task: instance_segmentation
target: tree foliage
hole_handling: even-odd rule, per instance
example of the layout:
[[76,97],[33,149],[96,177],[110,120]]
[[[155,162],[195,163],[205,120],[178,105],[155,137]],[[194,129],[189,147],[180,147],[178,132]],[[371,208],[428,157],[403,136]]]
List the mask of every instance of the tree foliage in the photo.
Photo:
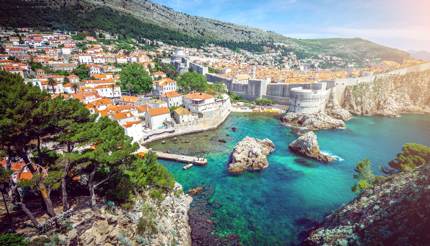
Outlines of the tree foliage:
[[122,70],[120,74],[121,81],[120,84],[123,90],[127,91],[131,94],[138,94],[147,93],[152,90],[152,79],[149,75],[145,68],[141,65],[137,63],[126,64]]
[[398,154],[396,158],[389,163],[390,167],[400,171],[410,171],[421,165],[428,164],[430,161],[430,147],[424,145],[413,143],[407,143],[402,147],[402,151]]
[[[68,209],[68,184],[73,176],[88,177],[88,181],[81,184],[87,186],[91,199],[91,205],[96,204],[95,194],[96,190],[111,182],[122,186],[111,185],[111,190],[129,188],[141,189],[139,185],[149,186],[158,192],[164,192],[170,189],[174,183],[173,179],[166,169],[157,163],[155,157],[145,162],[136,159],[134,153],[137,149],[137,145],[132,143],[131,138],[126,135],[123,128],[116,122],[104,117],[97,118],[93,115],[77,100],[64,100],[61,96],[53,99],[36,87],[25,83],[20,76],[0,71],[0,149],[1,157],[7,157],[7,164],[5,168],[0,167],[0,182],[6,186],[11,200],[26,213],[35,226],[39,228],[40,224],[26,205],[26,192],[19,192],[23,189],[34,194],[39,194],[48,215],[52,217],[56,215],[51,198],[51,191],[61,190],[64,211]],[[33,176],[30,180],[20,180],[16,182],[12,178],[9,162],[22,160]],[[127,170],[134,170],[144,182],[131,182],[131,176],[125,174]],[[130,192],[126,191],[122,196],[123,200],[127,199]]]
[[15,246],[24,246],[29,245],[25,238],[25,237],[22,236],[18,234],[12,233],[3,233],[1,234],[0,235],[0,245]]
[[357,180],[357,184],[356,184],[352,187],[352,191],[357,193],[370,188],[372,187],[375,181],[375,176],[371,168],[371,164],[370,160],[366,159],[361,161],[357,164],[357,165],[355,169],[355,173],[353,177]]
[[38,88],[33,86],[26,85],[20,76],[1,71],[0,72],[0,146],[9,155],[13,154],[18,155],[24,148],[35,136],[38,131],[38,126],[33,123],[34,118],[33,115],[43,101],[47,100],[49,96]]
[[209,86],[205,77],[205,76],[195,72],[187,72],[179,76],[178,80],[178,84],[182,92],[186,93],[194,91],[202,92],[206,92],[207,91]]
[[76,75],[81,79],[79,80],[86,80],[90,79],[89,70],[89,68],[84,64],[82,64],[80,65],[74,69],[72,73]]
[[227,93],[228,91],[225,85],[220,83],[221,84],[213,83],[212,84],[208,84],[207,94],[208,93],[212,95],[217,95]]
[[169,64],[165,64],[161,63],[158,61],[156,61],[155,67],[153,72],[160,71],[164,72],[167,76],[168,77],[172,79],[177,79],[178,74],[175,67],[173,65]]
[[262,99],[258,99],[254,102],[258,105],[263,106],[268,106],[273,105],[273,101],[270,99],[264,98],[260,98]]
[[153,152],[148,152],[143,159],[139,159],[135,160],[132,167],[126,173],[130,178],[131,182],[139,187],[147,187],[169,191],[173,189],[174,185],[174,180],[172,176],[165,167],[158,163],[156,154]]

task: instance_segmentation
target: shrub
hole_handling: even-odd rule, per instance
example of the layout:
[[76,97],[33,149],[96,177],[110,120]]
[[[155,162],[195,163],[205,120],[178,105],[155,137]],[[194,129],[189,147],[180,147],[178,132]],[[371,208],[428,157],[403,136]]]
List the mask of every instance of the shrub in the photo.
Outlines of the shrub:
[[375,180],[375,176],[371,168],[371,162],[367,159],[360,161],[357,165],[355,169],[355,173],[353,177],[357,180],[357,184],[356,184],[352,187],[352,191],[358,193],[370,188],[373,187]]
[[397,155],[396,158],[389,163],[390,167],[391,167],[400,171],[410,171],[414,169],[419,166],[423,165],[430,162],[430,147],[424,145],[413,143],[406,143],[402,148],[402,152]]
[[152,235],[158,232],[157,226],[155,220],[156,215],[153,207],[146,203],[145,203],[142,208],[142,216],[139,220],[137,227],[137,231],[139,234]]
[[5,234],[0,234],[0,245],[17,246],[24,246],[28,245],[28,243],[26,239],[22,236],[18,234],[12,233],[3,233]]
[[263,106],[268,106],[273,105],[273,101],[269,99],[263,98],[259,99],[258,99],[254,102],[258,105]]

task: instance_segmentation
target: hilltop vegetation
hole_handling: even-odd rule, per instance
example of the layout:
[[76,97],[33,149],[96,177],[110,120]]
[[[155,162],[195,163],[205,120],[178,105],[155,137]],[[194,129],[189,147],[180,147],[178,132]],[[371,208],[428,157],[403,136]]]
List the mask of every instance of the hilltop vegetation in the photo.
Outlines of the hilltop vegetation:
[[280,48],[286,53],[291,52],[295,53],[299,58],[314,57],[321,55],[335,56],[357,62],[363,62],[367,60],[389,60],[400,62],[409,57],[408,53],[398,50],[389,48],[361,39],[325,39],[303,40],[289,38],[275,33],[205,18],[191,16],[152,2],[148,0],[135,0],[131,1],[119,0],[43,0],[39,1],[5,0],[0,7],[2,14],[0,21],[1,26],[18,27],[24,27],[51,28],[63,30],[92,30],[99,29],[125,36],[141,39],[143,38],[162,41],[168,44],[191,47],[201,47],[210,43],[229,48],[233,50],[242,49],[254,52],[263,52],[265,47],[274,47],[275,42],[281,44]]
[[[97,204],[97,197],[108,198],[121,204],[130,204],[140,192],[148,192],[152,198],[163,200],[164,194],[172,191],[175,184],[173,177],[165,168],[158,163],[155,154],[147,153],[143,159],[134,154],[138,148],[125,133],[123,128],[116,122],[106,117],[95,117],[78,100],[66,100],[61,97],[52,98],[37,87],[26,84],[20,76],[0,71],[0,156],[2,160],[7,156],[6,166],[0,166],[0,183],[8,195],[8,200],[13,203],[18,211],[22,211],[37,229],[44,229],[33,210],[35,202],[50,218],[56,218],[58,211],[56,201],[60,201],[64,212],[68,211],[74,198],[80,196],[88,196],[87,202],[93,209]],[[13,166],[13,162],[23,166],[17,171]],[[13,220],[23,220],[14,216]],[[15,179],[14,171],[19,179]],[[63,226],[56,223],[56,227]],[[25,170],[26,176],[22,176]]]

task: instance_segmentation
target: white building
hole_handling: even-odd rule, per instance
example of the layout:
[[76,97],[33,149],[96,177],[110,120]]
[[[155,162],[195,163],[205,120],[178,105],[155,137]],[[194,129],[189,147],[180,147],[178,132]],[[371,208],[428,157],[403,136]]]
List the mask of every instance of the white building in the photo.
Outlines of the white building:
[[111,85],[99,85],[93,88],[97,91],[97,92],[100,97],[113,98],[120,98],[121,96],[121,91],[120,87],[113,84]]
[[124,64],[128,63],[128,61],[127,57],[117,57],[116,59],[116,63],[120,64]]
[[80,64],[88,64],[92,63],[92,56],[88,55],[80,55],[78,58]]
[[175,91],[169,91],[171,92],[167,92],[162,95],[161,95],[160,99],[164,101],[168,104],[168,107],[175,107],[182,106],[183,104],[183,99],[182,95]]
[[209,113],[218,109],[218,106],[215,101],[215,98],[211,95],[204,93],[196,92],[194,93],[190,93],[184,96],[184,106],[193,113],[198,114],[199,118],[203,117],[205,114]]
[[148,108],[147,114],[145,119],[147,127],[151,129],[158,129],[163,128],[167,125],[172,121],[169,110],[166,106],[162,108]]
[[101,74],[102,72],[102,67],[99,65],[91,64],[93,65],[88,66],[89,68],[89,72],[90,76],[92,76],[96,74]]
[[177,124],[181,124],[188,123],[194,121],[197,117],[193,115],[191,111],[190,111],[185,108],[181,107],[176,109],[173,111],[173,117],[175,121]]
[[164,78],[160,80],[154,82],[154,86],[153,91],[154,95],[160,97],[164,94],[168,92],[176,91],[177,89],[177,85],[176,81],[170,78]]

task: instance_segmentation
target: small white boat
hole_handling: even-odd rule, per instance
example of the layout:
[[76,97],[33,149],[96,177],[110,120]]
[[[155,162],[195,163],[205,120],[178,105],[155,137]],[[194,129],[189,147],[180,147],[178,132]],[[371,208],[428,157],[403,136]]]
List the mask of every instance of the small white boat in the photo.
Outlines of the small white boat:
[[184,166],[183,165],[183,170],[187,170],[191,168],[192,166],[193,168],[193,164],[191,163],[189,164],[188,164]]

